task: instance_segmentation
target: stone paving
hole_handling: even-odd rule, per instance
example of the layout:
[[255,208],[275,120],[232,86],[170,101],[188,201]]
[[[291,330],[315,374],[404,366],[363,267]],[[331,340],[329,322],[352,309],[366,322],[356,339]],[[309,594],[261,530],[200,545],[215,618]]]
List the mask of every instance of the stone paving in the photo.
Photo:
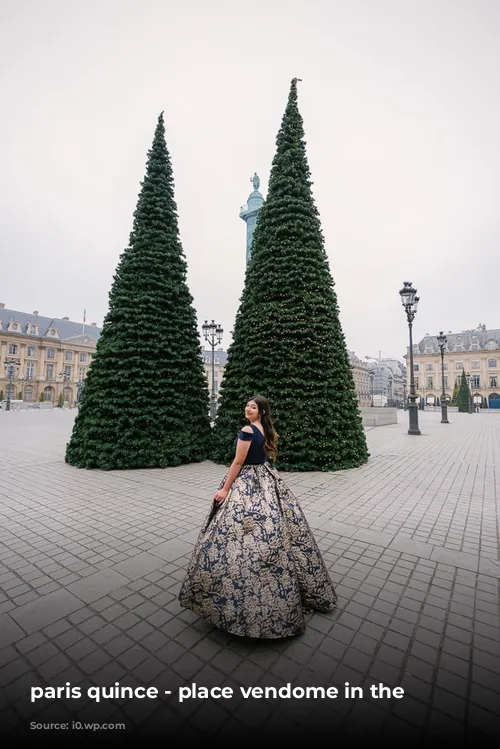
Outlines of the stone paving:
[[[367,430],[371,461],[359,469],[337,473],[283,474],[305,510],[337,588],[339,603],[334,613],[310,616],[306,634],[289,641],[257,641],[230,637],[178,607],[177,596],[192,546],[224,468],[208,462],[164,470],[112,472],[81,471],[64,464],[63,455],[75,411],[0,412],[0,738],[45,737],[74,742],[77,738],[120,745],[143,738],[306,738],[327,737],[428,745],[450,739],[457,746],[480,746],[500,733],[499,505],[500,413],[452,414],[450,425],[441,425],[439,413],[420,413],[421,437],[407,435],[407,413],[399,412],[399,424]],[[290,682],[293,687],[338,687],[338,698],[241,698],[240,687],[282,687]],[[85,692],[90,687],[115,685],[157,687],[158,699],[91,700]],[[234,689],[233,698],[178,700],[178,688],[193,683],[207,687],[225,686]],[[82,697],[30,700],[30,688],[66,686],[81,688]],[[404,688],[403,698],[377,699],[370,695],[371,684]],[[364,688],[364,697],[344,698],[344,682]],[[36,729],[33,726],[67,722],[68,729]]]

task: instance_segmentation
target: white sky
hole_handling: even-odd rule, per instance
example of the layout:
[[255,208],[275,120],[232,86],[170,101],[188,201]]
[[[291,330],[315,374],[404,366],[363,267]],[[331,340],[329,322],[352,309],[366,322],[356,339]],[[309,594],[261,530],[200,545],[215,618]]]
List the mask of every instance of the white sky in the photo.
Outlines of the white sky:
[[422,302],[415,323],[415,338],[444,329],[458,331],[483,323],[499,328],[500,230],[500,3],[496,0],[221,0],[0,0],[0,238],[1,246],[0,298],[9,308],[80,320],[85,306],[88,320],[101,324],[107,310],[108,293],[121,251],[126,247],[146,159],[159,113],[164,109],[168,146],[173,163],[182,242],[189,266],[188,282],[200,320],[215,318],[227,331],[222,345],[227,348],[244,281],[246,228],[238,213],[251,191],[250,176],[257,170],[264,195],[291,78],[300,76],[299,104],[305,123],[309,161],[348,346],[361,357],[383,353],[402,357],[407,345],[407,327],[398,292],[404,279],[415,282]]

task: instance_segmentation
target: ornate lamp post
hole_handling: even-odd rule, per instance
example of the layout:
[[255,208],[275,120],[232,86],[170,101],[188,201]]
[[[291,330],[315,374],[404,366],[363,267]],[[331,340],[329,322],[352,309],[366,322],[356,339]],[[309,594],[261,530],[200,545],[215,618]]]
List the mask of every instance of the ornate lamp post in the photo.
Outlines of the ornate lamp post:
[[7,387],[6,411],[11,411],[11,400],[12,380],[15,378],[19,364],[17,361],[9,360],[5,362],[5,370],[9,383]]
[[63,406],[61,407],[64,407],[64,396],[65,390],[70,379],[70,374],[66,371],[59,373],[59,377],[62,378],[63,388],[62,392],[63,398]]
[[202,329],[204,338],[210,346],[212,351],[211,359],[212,379],[211,386],[210,409],[210,420],[214,423],[217,409],[216,405],[215,382],[215,364],[214,353],[215,347],[221,343],[223,334],[223,328],[213,320],[209,324],[206,319]]
[[84,380],[81,376],[80,378],[77,382],[77,393],[76,404],[79,405],[81,397],[82,392],[84,388]]
[[369,370],[369,375],[371,383],[371,407],[374,407],[374,379],[375,373],[373,369]]
[[437,340],[440,351],[441,359],[441,376],[442,382],[441,405],[441,410],[442,414],[441,423],[449,423],[447,416],[447,405],[445,385],[444,362],[444,352],[447,341],[447,338],[441,330],[438,336],[437,335]]
[[416,401],[413,356],[413,349],[412,326],[417,310],[419,299],[416,295],[416,289],[413,288],[412,283],[404,281],[403,287],[399,292],[407,318],[409,331],[410,369],[410,390],[408,407],[409,413],[409,425],[408,434],[417,435],[421,434],[418,424],[418,411]]
[[389,394],[388,403],[388,407],[392,407],[393,405],[393,393],[392,389],[393,381],[393,376],[389,374],[388,379],[389,385],[388,390]]

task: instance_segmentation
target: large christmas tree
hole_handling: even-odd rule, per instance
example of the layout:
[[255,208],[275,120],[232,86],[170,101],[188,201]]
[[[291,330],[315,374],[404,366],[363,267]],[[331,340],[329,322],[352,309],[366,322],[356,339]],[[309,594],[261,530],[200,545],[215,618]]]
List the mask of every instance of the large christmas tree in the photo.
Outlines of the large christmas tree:
[[66,462],[82,468],[123,469],[164,467],[203,460],[207,455],[210,438],[207,383],[202,362],[196,316],[186,279],[187,267],[179,237],[172,168],[165,140],[163,113],[159,117],[138,201],[128,247],[121,256],[109,297],[109,308],[81,397],[71,439],[66,450]]
[[252,251],[221,388],[220,405],[213,435],[212,457],[217,462],[228,464],[234,456],[233,440],[244,419],[244,405],[253,395],[262,394],[270,400],[275,424],[279,436],[277,467],[284,470],[336,470],[356,467],[367,461],[368,453],[347,349],[340,322],[337,300],[326,254],[319,216],[312,197],[310,176],[304,140],[303,121],[297,106],[297,79],[293,79],[287,106],[277,138],[277,150],[272,164],[267,199],[260,212],[253,240]]

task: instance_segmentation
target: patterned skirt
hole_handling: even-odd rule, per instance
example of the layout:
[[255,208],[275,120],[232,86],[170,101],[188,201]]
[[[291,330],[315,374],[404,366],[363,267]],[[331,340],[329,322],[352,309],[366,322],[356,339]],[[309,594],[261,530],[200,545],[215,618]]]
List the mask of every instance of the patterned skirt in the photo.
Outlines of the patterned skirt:
[[267,464],[243,467],[222,505],[213,505],[206,518],[193,551],[179,597],[180,604],[221,629],[232,634],[254,638],[281,638],[298,635],[305,630],[305,614],[313,610],[324,612],[331,610],[337,602],[336,592],[308,523],[298,502],[277,471]]

